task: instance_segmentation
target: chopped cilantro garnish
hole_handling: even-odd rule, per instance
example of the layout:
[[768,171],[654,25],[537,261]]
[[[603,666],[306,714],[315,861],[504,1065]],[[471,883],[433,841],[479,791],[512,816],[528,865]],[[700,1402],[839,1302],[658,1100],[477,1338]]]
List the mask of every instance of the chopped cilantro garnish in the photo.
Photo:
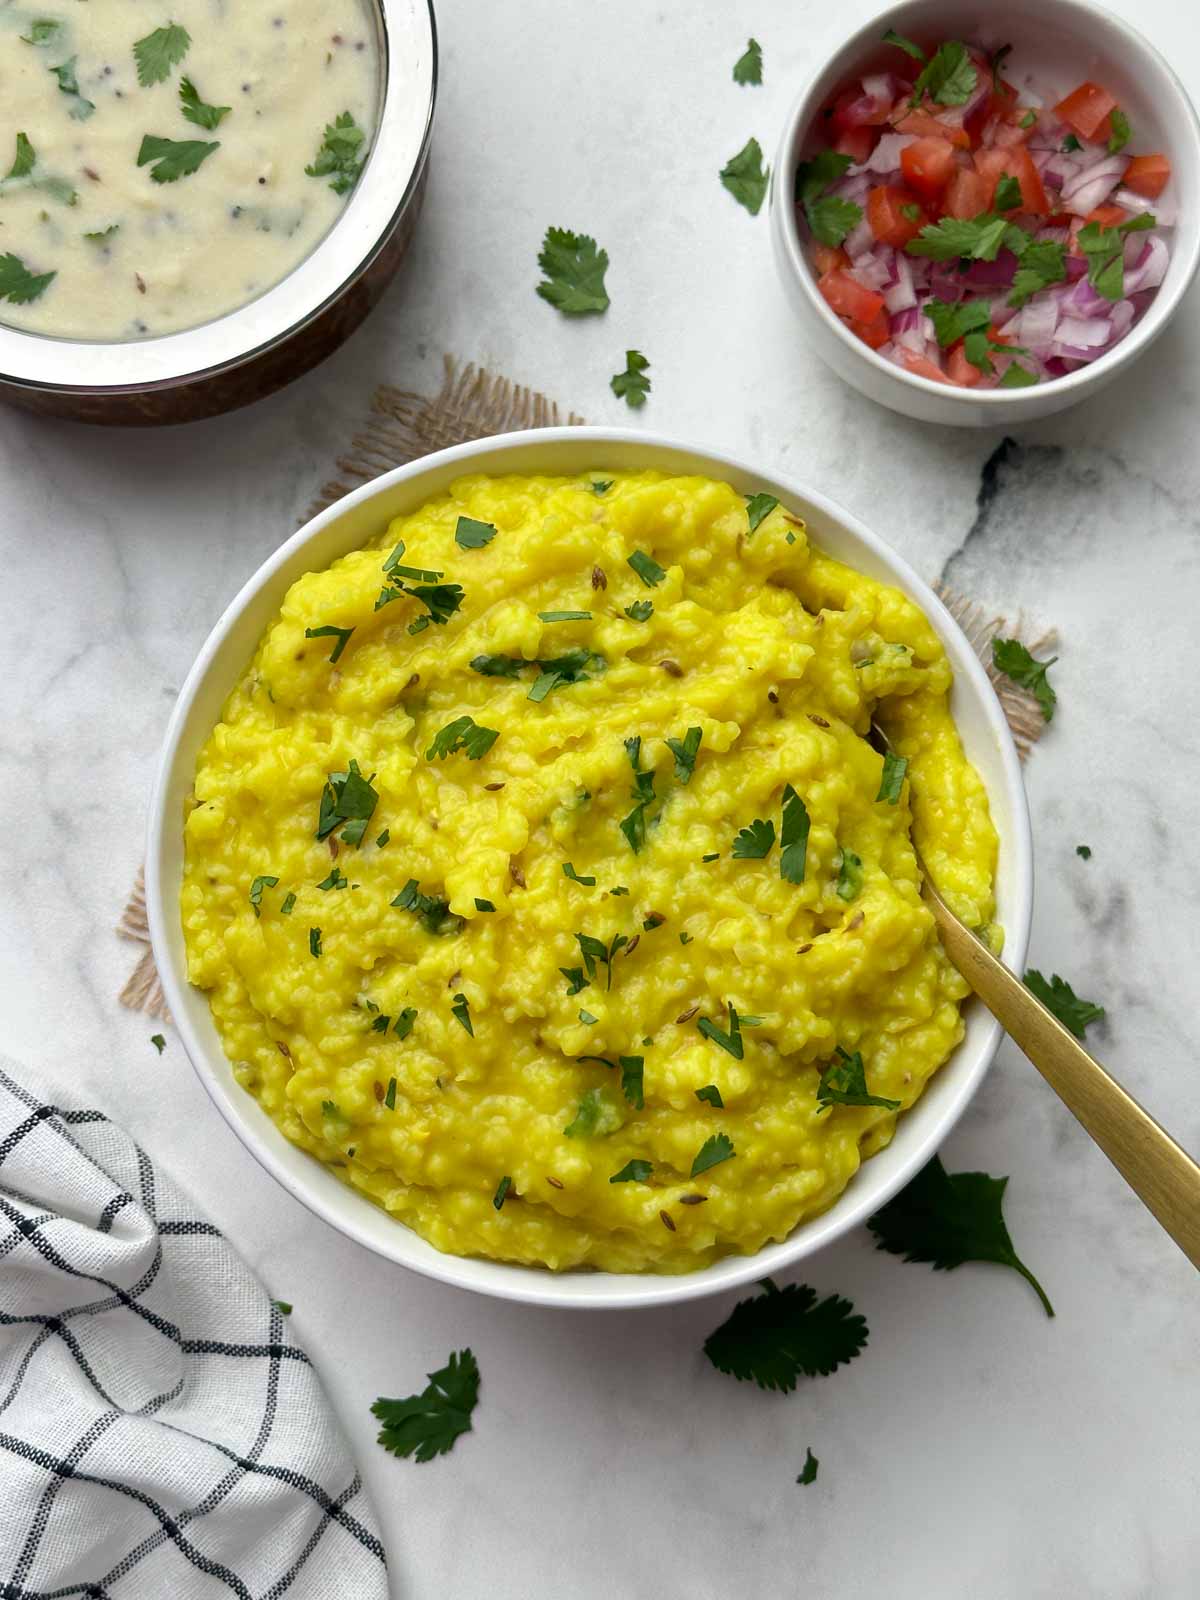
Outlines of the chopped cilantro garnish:
[[911,40],[901,35],[895,30],[889,28],[882,37],[882,41],[895,46],[903,51],[916,61],[923,63],[927,60],[924,52]]
[[935,298],[927,303],[924,309],[932,322],[939,345],[943,348],[948,348],[973,331],[988,327],[991,319],[990,301],[956,302],[945,302]]
[[80,93],[75,70],[76,56],[55,67],[49,68],[50,73],[55,77],[60,91],[73,101],[67,112],[71,118],[78,121],[87,120],[95,110],[95,105]]
[[350,111],[346,110],[337,116],[334,122],[324,127],[322,141],[314,161],[304,169],[306,175],[313,177],[331,177],[330,187],[337,195],[344,195],[352,189],[361,173],[365,157],[363,149],[367,135],[356,123]]
[[1077,996],[1068,982],[1055,973],[1048,982],[1039,970],[1031,968],[1024,975],[1024,984],[1075,1037],[1082,1040],[1089,1025],[1104,1018],[1106,1014],[1103,1007]]
[[863,884],[863,864],[861,858],[852,851],[843,847],[840,858],[836,890],[837,895],[845,901],[853,901],[861,891]]
[[782,809],[780,875],[783,880],[795,884],[803,883],[805,875],[808,839],[810,830],[810,819],[806,806],[789,783],[784,789],[782,797]]
[[624,614],[632,620],[639,623],[647,621],[653,612],[654,608],[653,601],[646,599],[633,602],[630,606],[624,608]]
[[604,281],[609,259],[606,251],[597,247],[593,238],[556,227],[548,227],[537,261],[545,279],[537,285],[537,294],[565,315],[580,315],[604,312],[610,303]]
[[1007,304],[1019,308],[1036,292],[1054,283],[1065,281],[1067,275],[1065,247],[1060,243],[1048,240],[1030,243],[1020,254],[1018,267]]
[[778,498],[765,492],[760,492],[753,495],[745,496],[748,524],[748,533],[752,535],[764,520],[779,504]]
[[305,628],[305,638],[331,637],[337,640],[328,659],[332,663],[336,663],[340,658],[351,635],[355,631],[353,627],[345,629],[332,625],[324,625],[317,628]]
[[630,1182],[638,1182],[643,1183],[648,1180],[653,1170],[653,1164],[646,1160],[632,1159],[608,1180],[610,1184]]
[[37,161],[36,151],[24,131],[18,131],[16,135],[14,161],[6,176],[6,180],[25,178],[32,173]]
[[316,927],[311,927],[309,931],[309,944],[310,954],[315,958],[321,957],[322,952],[322,939],[321,930]]
[[1124,241],[1127,234],[1155,227],[1157,219],[1150,213],[1140,213],[1111,228],[1103,227],[1097,222],[1089,222],[1080,230],[1076,241],[1079,247],[1088,257],[1088,281],[1099,294],[1112,301],[1120,300],[1124,294]]
[[493,524],[462,515],[457,520],[455,535],[455,544],[464,549],[476,549],[485,547],[495,538],[498,530]]
[[998,387],[1003,388],[1013,388],[1033,386],[1040,382],[1038,376],[1014,361],[1007,367],[999,380]]
[[819,1460],[813,1454],[810,1447],[806,1447],[806,1458],[801,1472],[796,1479],[797,1484],[807,1486],[816,1481],[819,1467]]
[[1019,181],[1007,172],[1003,172],[998,181],[993,202],[995,210],[1001,213],[1017,209],[1022,203],[1022,193]]
[[719,852],[714,852],[701,856],[701,862],[706,863],[719,859]]
[[494,913],[496,909],[492,901],[475,896],[474,902],[476,910],[481,913]]
[[1117,154],[1127,145],[1131,136],[1131,128],[1127,115],[1119,108],[1115,108],[1110,114],[1110,125],[1111,131],[1107,146],[1108,154]]
[[885,801],[890,805],[897,805],[900,799],[908,765],[908,758],[897,756],[888,750],[883,757],[879,790],[876,796],[876,802]]
[[798,164],[794,184],[795,199],[802,205],[811,230],[819,241],[833,247],[840,246],[849,232],[862,220],[862,210],[858,205],[827,193],[830,186],[841,178],[852,163],[850,156],[828,149],[818,153],[811,160]]
[[[606,990],[611,990],[612,980],[612,963],[615,956],[629,941],[626,935],[616,933],[608,945],[592,936],[578,932],[575,937],[580,947],[587,975],[586,982],[594,981],[597,962],[607,969]],[[581,971],[577,968],[571,969],[559,968],[573,982],[574,976]],[[574,993],[587,984],[581,982],[574,988],[569,989],[568,993]]]
[[45,290],[57,275],[56,271],[39,274],[32,273],[18,256],[10,252],[0,255],[0,300],[7,300],[14,304],[26,304],[38,298]]
[[695,1097],[700,1101],[710,1104],[718,1109],[724,1109],[724,1103],[719,1088],[713,1084],[709,1084],[695,1091]]
[[376,838],[376,844],[377,848],[382,848],[386,846],[390,839],[390,828],[384,828]]
[[510,1175],[504,1175],[499,1181],[492,1202],[494,1209],[500,1211],[513,1183]]
[[621,1073],[621,1084],[622,1092],[628,1104],[636,1110],[644,1109],[644,1060],[642,1056],[623,1055],[618,1057]]
[[647,810],[655,801],[655,773],[651,770],[643,771],[640,764],[641,742],[640,736],[624,740],[627,754],[634,771],[633,808],[621,822],[620,827],[634,853],[639,853],[646,841]]
[[329,774],[322,793],[316,838],[321,841],[340,828],[342,842],[350,846],[359,846],[378,802],[378,795],[372,786],[374,775],[364,779],[355,759],[350,759],[346,771]]
[[133,47],[139,85],[148,87],[167,78],[172,68],[184,58],[192,41],[184,27],[170,23],[134,42]]
[[1077,151],[1082,148],[1081,143],[1077,136],[1073,132],[1068,134],[1064,140],[1061,148],[1063,152],[1068,153]]
[[1023,129],[1030,129],[1037,123],[1037,112],[1030,108],[1021,119],[1019,125]]
[[727,1032],[720,1029],[716,1023],[705,1017],[698,1018],[696,1026],[701,1035],[717,1045],[737,1060],[744,1060],[744,1045],[737,1011],[729,1005],[729,1026]]
[[471,716],[465,715],[453,720],[438,732],[426,752],[426,760],[444,759],[460,751],[464,751],[470,760],[478,760],[488,753],[498,738],[500,731],[477,724]]
[[[900,207],[900,213],[908,220],[914,222],[920,221],[923,215],[920,205],[914,202],[905,202]],[[794,541],[794,535],[789,533],[788,538],[790,543]]]
[[564,1136],[572,1138],[608,1134],[620,1125],[619,1114],[606,1097],[602,1089],[597,1087],[586,1091],[579,1100],[574,1118],[563,1130]]
[[762,85],[762,50],[760,44],[753,38],[749,38],[745,52],[736,61],[732,70],[733,81],[740,85]]
[[952,1270],[968,1261],[986,1261],[1011,1267],[1027,1280],[1038,1295],[1048,1316],[1054,1316],[1053,1308],[1037,1280],[1017,1256],[1003,1219],[1002,1204],[1008,1178],[995,1179],[979,1171],[948,1175],[936,1155],[909,1184],[868,1219],[868,1227],[877,1236],[878,1248],[903,1257],[906,1262],[928,1262],[936,1270]]
[[588,985],[589,980],[584,975],[583,967],[560,967],[559,971],[568,980],[567,995],[571,996],[578,993]]
[[627,559],[627,563],[639,577],[647,587],[656,587],[666,578],[666,570],[648,555],[640,550],[635,550]]
[[371,1407],[372,1414],[383,1424],[377,1441],[392,1454],[425,1462],[449,1451],[460,1436],[471,1429],[471,1416],[478,1399],[480,1380],[479,1368],[471,1350],[465,1348],[449,1357],[446,1367],[429,1374],[429,1385],[419,1394],[400,1399],[378,1398]]
[[415,1007],[404,1007],[397,1017],[393,1029],[393,1033],[396,1038],[403,1040],[411,1034],[416,1019],[419,1013]]
[[283,915],[290,915],[294,908],[297,898],[295,892],[289,892],[281,904],[279,912]]
[[19,36],[21,41],[36,47],[42,47],[54,41],[62,25],[59,20],[47,19],[37,19],[31,24],[29,33]]
[[462,928],[462,919],[449,913],[449,900],[420,893],[418,880],[410,878],[390,903],[393,907],[411,911],[418,916],[426,930],[432,934],[443,935],[456,933]]
[[695,763],[702,740],[702,728],[689,727],[683,739],[668,737],[664,740],[674,759],[674,769],[676,781],[685,787],[690,781],[694,771]]
[[774,823],[766,819],[757,819],[750,824],[742,828],[734,838],[731,855],[735,859],[765,859],[774,845],[776,837]]
[[603,495],[612,485],[615,480],[609,480],[595,479],[590,482],[588,486],[591,492],[597,496]]
[[763,168],[762,151],[757,138],[751,137],[743,148],[727,162],[720,172],[720,183],[753,215],[757,215],[766,196],[769,180],[769,168]]
[[592,612],[587,610],[551,610],[537,613],[542,622],[550,623],[573,621],[592,620]]
[[963,105],[969,100],[977,85],[977,72],[965,46],[960,42],[951,40],[943,43],[928,61],[915,82],[911,103],[917,106],[926,91],[935,103],[945,105]]
[[993,93],[998,96],[1002,94],[1006,88],[1001,77],[1002,66],[1006,59],[1012,52],[1013,47],[1009,42],[997,48],[988,58],[988,64],[991,71]]
[[383,564],[382,571],[391,578],[404,579],[432,584],[437,583],[444,575],[441,570],[425,569],[402,564],[402,558],[406,551],[405,541],[399,541]]
[[221,106],[209,104],[202,101],[191,79],[184,75],[180,80],[179,92],[182,114],[186,120],[209,131],[215,130],[226,115],[232,111],[232,106]]
[[1050,722],[1054,716],[1057,700],[1056,694],[1048,679],[1048,669],[1056,663],[1057,657],[1046,661],[1038,661],[1024,645],[1014,639],[994,638],[992,642],[992,657],[994,666],[1020,686],[1030,691],[1036,698],[1045,721]]
[[149,175],[154,182],[160,184],[174,182],[185,176],[194,174],[205,160],[220,147],[219,143],[194,140],[179,141],[146,133],[142,139],[137,158],[138,168],[153,162]]
[[717,1133],[706,1140],[694,1158],[689,1174],[693,1179],[715,1166],[733,1157],[736,1153],[731,1139],[725,1133]]
[[864,1065],[860,1051],[849,1053],[839,1044],[835,1059],[822,1070],[816,1096],[819,1112],[835,1104],[851,1106],[876,1106],[891,1110],[898,1110],[902,1102],[870,1094],[867,1090]]
[[629,408],[638,409],[643,405],[652,385],[646,374],[650,364],[641,352],[633,349],[626,351],[626,365],[624,370],[612,376],[610,386],[617,398],[624,398]]
[[315,886],[320,890],[325,891],[345,889],[348,884],[348,878],[334,865],[327,877]]
[[1084,844],[1080,844],[1075,847],[1075,854],[1082,859],[1087,860],[1091,859],[1092,851],[1088,845]]
[[467,998],[463,993],[458,992],[454,995],[451,1008],[451,1012],[454,1017],[470,1036],[474,1037],[474,1030]]
[[943,261],[957,259],[994,261],[1004,243],[1009,224],[1003,218],[990,213],[984,213],[973,219],[943,218],[922,228],[918,236],[905,246],[908,253]]
[[818,1303],[816,1291],[806,1284],[793,1284],[779,1290],[770,1279],[763,1281],[764,1294],[738,1303],[731,1315],[705,1340],[704,1351],[716,1369],[741,1380],[752,1380],[762,1389],[791,1393],[800,1377],[827,1376],[856,1357],[867,1343],[868,1331],[864,1317],[855,1313],[851,1302],[834,1294]]
[[693,942],[693,935],[685,931],[679,933],[679,941],[681,945],[685,946],[691,942]]
[[396,1103],[397,1081],[396,1076],[390,1076],[383,1102],[387,1110],[394,1110]]
[[165,1037],[161,1034],[156,1034],[151,1036],[150,1041],[160,1055],[164,1052],[166,1045]]
[[277,886],[279,881],[278,876],[261,875],[254,878],[250,887],[248,899],[254,909],[256,918],[261,916],[261,908],[262,896],[265,888]]

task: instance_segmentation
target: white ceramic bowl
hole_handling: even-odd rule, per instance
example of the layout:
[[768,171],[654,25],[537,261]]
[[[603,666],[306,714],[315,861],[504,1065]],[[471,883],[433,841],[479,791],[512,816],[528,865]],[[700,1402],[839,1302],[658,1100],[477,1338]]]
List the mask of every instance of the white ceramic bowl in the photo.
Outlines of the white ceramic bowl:
[[[771,181],[770,222],[773,251],[782,280],[809,342],[838,375],[869,398],[919,420],[971,427],[1011,426],[1055,413],[1093,394],[1115,378],[1161,334],[1176,311],[1200,264],[1200,123],[1185,90],[1164,58],[1125,22],[1085,0],[905,0],[874,17],[839,48],[795,102],[780,139]],[[1174,172],[1165,194],[1179,218],[1170,238],[1171,260],[1167,276],[1142,320],[1112,351],[1066,377],[1025,389],[979,391],[948,386],[901,370],[869,348],[836,317],[818,291],[801,237],[793,197],[793,177],[798,160],[820,146],[812,137],[818,113],[837,89],[885,61],[891,53],[881,42],[888,27],[917,40],[956,38],[993,48],[1011,42],[1010,76],[1020,87],[1028,70],[1066,92],[1087,77],[1104,83],[1126,109],[1133,127],[1132,151],[1167,153]]]
[[588,469],[657,469],[707,474],[727,481],[743,492],[770,491],[807,521],[815,543],[869,575],[894,583],[920,604],[940,635],[954,669],[953,710],[966,750],[986,783],[1001,843],[997,897],[1010,962],[1022,969],[1032,910],[1032,859],[1028,812],[1015,749],[994,691],[965,637],[935,595],[879,537],[823,497],[792,480],[733,458],[629,431],[576,427],[517,433],[454,447],[392,472],[349,495],[294,534],[245,584],[213,629],[188,677],[170,721],[153,795],[147,851],[147,899],[154,952],[170,1008],[189,1056],[213,1101],[244,1144],[287,1190],[318,1215],[381,1257],[457,1286],[515,1300],[572,1307],[628,1307],[673,1302],[719,1291],[787,1268],[858,1225],[916,1173],[933,1154],[974,1093],[998,1046],[1000,1028],[978,1005],[968,1006],[966,1037],[914,1108],[903,1116],[891,1145],[867,1161],[831,1210],[751,1257],[733,1256],[685,1276],[564,1273],[442,1254],[291,1144],[232,1075],[203,994],[188,984],[179,910],[185,801],[191,790],[197,754],[292,582],[380,535],[389,519],[415,509],[465,472],[575,474]]

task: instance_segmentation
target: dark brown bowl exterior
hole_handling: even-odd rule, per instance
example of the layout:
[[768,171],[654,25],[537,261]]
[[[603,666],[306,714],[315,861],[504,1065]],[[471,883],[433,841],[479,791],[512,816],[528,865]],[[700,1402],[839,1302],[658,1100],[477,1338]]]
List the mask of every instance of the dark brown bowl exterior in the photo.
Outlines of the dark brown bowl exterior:
[[339,348],[364,320],[398,270],[415,232],[427,183],[429,146],[427,141],[404,200],[374,252],[329,302],[309,319],[272,344],[226,366],[168,384],[125,389],[41,388],[0,380],[0,400],[36,414],[97,424],[139,427],[181,423],[226,413],[268,396],[308,372]]

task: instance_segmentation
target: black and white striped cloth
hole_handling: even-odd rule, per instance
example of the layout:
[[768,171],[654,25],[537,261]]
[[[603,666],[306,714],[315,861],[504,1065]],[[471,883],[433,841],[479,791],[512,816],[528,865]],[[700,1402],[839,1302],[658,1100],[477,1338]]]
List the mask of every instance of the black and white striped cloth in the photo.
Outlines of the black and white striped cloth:
[[12,1064],[0,1063],[0,1600],[38,1600],[74,1596],[105,1600],[225,1600],[387,1600],[386,1565],[375,1516],[315,1372],[265,1291],[225,1239],[128,1137],[97,1111],[62,1107]]

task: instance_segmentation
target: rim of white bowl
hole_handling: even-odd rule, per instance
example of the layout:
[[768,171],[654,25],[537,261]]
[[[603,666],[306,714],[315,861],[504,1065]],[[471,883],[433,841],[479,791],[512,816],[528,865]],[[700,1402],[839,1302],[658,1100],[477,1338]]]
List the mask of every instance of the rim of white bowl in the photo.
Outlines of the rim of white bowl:
[[[1019,971],[1025,960],[1032,915],[1033,871],[1030,819],[1016,748],[995,692],[969,641],[937,595],[890,546],[838,503],[784,474],[762,470],[720,449],[628,429],[558,427],[509,433],[452,447],[391,471],[354,491],[314,517],[264,561],[229,603],[202,646],[171,713],[154,782],[147,835],[146,900],[153,951],[170,1012],[191,1063],[214,1104],[240,1141],[281,1186],[321,1219],[381,1258],[449,1285],[513,1301],[569,1309],[628,1309],[682,1302],[736,1288],[794,1265],[852,1230],[911,1179],[940,1147],[973,1096],[995,1055],[1003,1031],[997,1021],[986,1022],[973,1059],[917,1147],[886,1180],[865,1191],[858,1180],[864,1166],[879,1175],[887,1148],[872,1156],[829,1209],[751,1256],[731,1255],[688,1274],[614,1274],[576,1269],[565,1272],[438,1252],[408,1226],[344,1185],[298,1147],[271,1144],[284,1138],[253,1097],[237,1085],[202,996],[210,1037],[203,1040],[192,1022],[187,974],[174,958],[167,919],[179,920],[179,883],[164,878],[164,856],[172,829],[178,840],[183,818],[171,813],[170,797],[191,708],[211,672],[222,665],[223,645],[245,610],[324,528],[394,487],[456,470],[518,471],[504,459],[529,452],[542,461],[541,471],[555,471],[554,454],[586,454],[594,470],[608,455],[642,456],[645,469],[698,471],[808,504],[859,542],[898,587],[921,607],[950,654],[958,685],[967,684],[1000,759],[1009,829],[1000,845],[1012,858],[1014,904],[1005,914],[1006,948]],[[344,1213],[321,1197],[321,1178],[355,1201]],[[931,1089],[949,1074],[961,1045],[934,1078]],[[229,689],[244,669],[249,656],[231,665]],[[386,1231],[368,1224],[386,1219]],[[904,1118],[919,1113],[921,1101]]]
[[[854,355],[885,376],[918,391],[971,406],[1012,408],[1015,398],[1052,388],[1056,395],[1072,394],[1076,400],[1092,381],[1107,378],[1148,348],[1163,331],[1195,279],[1200,263],[1200,228],[1193,237],[1184,272],[1169,295],[1158,292],[1143,318],[1113,348],[1087,365],[1034,390],[975,390],[922,377],[879,357],[876,351],[852,334],[819,293],[800,238],[795,206],[787,192],[798,151],[818,109],[813,96],[832,59],[846,51],[877,44],[895,19],[922,0],[899,0],[856,29],[826,54],[799,94],[786,118],[771,177],[771,204],[780,211],[780,227],[790,266],[816,313]],[[1123,37],[1130,51],[1153,59],[1175,91],[1200,162],[1200,118],[1178,75],[1154,45],[1126,21],[1092,0],[1043,0],[1047,14],[1057,12],[1079,19],[1081,27],[1098,17]]]

